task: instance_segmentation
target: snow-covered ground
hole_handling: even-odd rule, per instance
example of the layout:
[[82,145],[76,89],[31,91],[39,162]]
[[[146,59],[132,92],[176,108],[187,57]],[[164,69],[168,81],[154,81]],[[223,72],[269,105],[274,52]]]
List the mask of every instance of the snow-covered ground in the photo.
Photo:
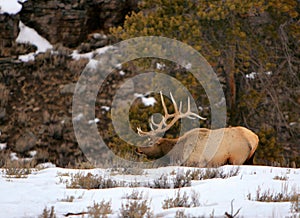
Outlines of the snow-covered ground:
[[[147,184],[164,174],[172,181],[170,178],[177,174],[183,174],[185,170],[197,168],[173,167],[166,167],[155,169],[149,169],[142,171],[142,175],[123,175],[108,169],[95,169],[87,170],[65,169],[53,167],[34,171],[26,178],[8,178],[5,174],[5,170],[1,172],[0,181],[0,217],[38,217],[46,206],[49,210],[53,205],[57,217],[62,217],[69,213],[79,213],[87,211],[87,207],[103,200],[111,202],[112,212],[108,217],[118,217],[120,213],[120,208],[128,202],[127,196],[136,191],[143,193],[144,199],[148,199],[148,204],[154,214],[154,217],[175,217],[176,211],[184,210],[184,214],[190,217],[209,217],[213,214],[216,217],[224,217],[225,212],[231,213],[231,201],[233,205],[233,213],[240,209],[237,217],[292,217],[290,216],[299,217],[300,213],[296,213],[292,211],[290,202],[260,202],[248,199],[249,193],[254,199],[259,188],[261,193],[268,190],[272,193],[281,193],[285,190],[289,193],[296,193],[300,194],[300,169],[279,168],[260,166],[241,166],[238,175],[224,179],[219,178],[204,180],[192,180],[191,187],[184,187],[180,189],[180,194],[183,195],[185,191],[188,196],[197,196],[199,204],[197,207],[163,209],[162,206],[165,199],[174,197],[179,189],[157,189],[146,187],[121,187],[105,189],[72,189],[66,188],[66,185],[76,173],[90,174],[100,175],[104,178],[109,178],[119,181],[134,182],[132,183],[140,182]],[[228,173],[235,166],[223,166],[218,169]],[[74,198],[71,203],[64,199]],[[74,215],[70,217],[82,217]]]

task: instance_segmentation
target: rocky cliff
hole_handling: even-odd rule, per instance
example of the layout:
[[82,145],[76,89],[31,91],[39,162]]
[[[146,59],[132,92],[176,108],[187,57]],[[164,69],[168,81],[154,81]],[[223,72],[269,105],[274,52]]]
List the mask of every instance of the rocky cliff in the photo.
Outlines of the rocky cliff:
[[[17,14],[0,14],[0,119],[0,143],[7,144],[6,149],[0,151],[0,167],[11,152],[16,152],[18,157],[22,158],[31,156],[30,151],[36,151],[35,159],[36,163],[50,161],[59,166],[74,166],[86,159],[79,148],[74,134],[72,122],[72,84],[76,83],[80,74],[88,62],[84,59],[74,61],[71,57],[72,48],[77,47],[80,51],[89,50],[104,46],[110,43],[106,34],[109,28],[122,23],[127,13],[137,8],[137,0],[59,0],[51,1],[29,0],[23,4],[21,12]],[[17,60],[18,55],[37,50],[33,45],[15,43],[18,35],[20,21],[35,30],[52,44],[57,53],[47,52],[36,56],[35,61],[24,63]],[[104,102],[107,106],[110,102]]]
[[[118,0],[68,0],[70,1],[62,0],[51,1],[29,0],[22,4],[24,5],[20,13],[16,15],[12,14],[0,14],[0,44],[2,48],[11,47],[14,43],[19,31],[18,24],[20,20],[27,26],[34,28],[39,34],[47,39],[52,44],[60,43],[68,47],[75,47],[87,39],[89,34],[95,32],[100,32],[107,33],[108,29],[111,27],[122,24],[126,14],[133,10],[137,10],[137,4],[138,0],[126,0],[122,1]],[[0,56],[4,56],[4,52],[1,52]]]
[[7,57],[11,55],[10,51],[9,53],[10,48],[14,45],[19,32],[19,26],[18,28],[19,20],[19,15],[10,15],[6,13],[7,14],[0,14],[0,49],[1,47],[0,53],[0,57]]

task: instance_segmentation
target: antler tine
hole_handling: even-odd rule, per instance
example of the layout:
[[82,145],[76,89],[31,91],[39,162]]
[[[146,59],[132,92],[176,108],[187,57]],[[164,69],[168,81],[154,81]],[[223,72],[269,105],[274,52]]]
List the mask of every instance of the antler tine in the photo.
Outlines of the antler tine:
[[179,113],[178,109],[177,104],[171,92],[170,91],[170,95],[174,108],[175,114],[178,114]]
[[[151,116],[149,125],[152,131],[148,132],[142,131],[140,127],[138,128],[137,129],[139,135],[142,136],[149,136],[151,137],[156,135],[160,133],[163,133],[169,130],[178,120],[182,118],[187,118],[185,117],[192,119],[198,118],[199,119],[206,120],[206,119],[195,113],[191,112],[190,99],[188,96],[188,102],[187,111],[184,113],[182,113],[182,101],[180,101],[179,105],[179,109],[176,102],[171,92],[170,91],[170,95],[174,108],[174,112],[173,114],[169,114],[166,106],[162,92],[160,92],[161,102],[164,111],[164,115],[162,115],[162,120],[158,123],[155,122],[153,116]],[[169,123],[168,119],[171,119]]]
[[146,132],[142,131],[140,127],[137,127],[137,132],[139,136],[143,136],[143,132],[144,133]]
[[153,126],[157,127],[158,128],[162,128],[162,127],[164,124],[164,120],[162,117],[162,121],[159,123],[155,123],[153,116],[151,116],[150,120],[150,124],[149,124],[151,129],[153,130]]
[[182,107],[182,101],[180,101],[179,106],[179,113],[181,113]]
[[169,115],[165,104],[163,96],[162,91],[160,91],[160,95],[163,108],[165,116],[168,116]]
[[155,125],[150,122],[149,124],[151,131],[154,131],[153,125]]
[[193,119],[198,118],[204,120],[206,120],[206,118],[202,117],[199,115],[190,111],[190,99],[188,96],[188,108],[186,113],[184,114],[187,115],[188,118]]

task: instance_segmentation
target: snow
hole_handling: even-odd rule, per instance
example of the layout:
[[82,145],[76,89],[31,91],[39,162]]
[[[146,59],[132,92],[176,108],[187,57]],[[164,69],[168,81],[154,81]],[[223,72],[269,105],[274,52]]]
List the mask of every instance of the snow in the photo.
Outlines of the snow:
[[[148,200],[148,204],[153,212],[155,217],[174,217],[177,210],[184,210],[184,214],[191,217],[209,217],[210,214],[214,214],[214,217],[224,217],[225,212],[231,213],[231,203],[232,201],[234,214],[241,207],[238,217],[285,217],[294,215],[298,217],[300,213],[291,212],[291,202],[260,202],[252,200],[248,200],[247,195],[255,196],[259,186],[262,192],[268,190],[273,190],[276,192],[282,192],[284,186],[289,191],[293,190],[300,194],[300,169],[280,168],[260,166],[240,166],[240,171],[238,175],[224,179],[219,178],[204,180],[193,180],[191,186],[178,189],[155,189],[147,187],[121,187],[106,189],[67,189],[64,181],[70,181],[72,174],[78,173],[108,176],[112,179],[146,183],[153,180],[163,174],[171,178],[174,174],[195,168],[177,167],[166,167],[144,170],[143,175],[122,175],[110,169],[99,169],[83,170],[55,168],[52,164],[47,169],[35,170],[26,178],[17,179],[15,178],[7,178],[4,171],[0,171],[0,217],[38,217],[46,206],[50,209],[53,205],[57,217],[63,217],[68,213],[76,213],[87,211],[87,206],[92,206],[94,202],[111,201],[113,212],[109,217],[118,217],[119,211],[122,205],[127,200],[123,197],[131,194],[133,190],[143,193],[143,198]],[[165,199],[176,196],[175,195],[179,190],[182,195],[185,191],[189,197],[193,192],[198,194],[200,206],[188,208],[179,208],[163,209],[162,205]],[[219,168],[225,172],[229,171],[235,166],[224,166]],[[67,202],[62,200],[71,196],[75,197],[73,202]],[[276,176],[285,176],[287,180],[277,180],[273,178]]]
[[246,74],[246,78],[251,79],[255,79],[255,78],[257,74],[256,72],[252,72],[248,74]]
[[7,143],[0,143],[0,151],[6,149],[7,145]]
[[37,152],[38,151],[33,150],[29,152],[29,155],[32,157],[36,156]]
[[165,68],[165,64],[161,63],[163,64],[159,63],[156,63],[156,69],[161,70],[164,68]]
[[192,68],[192,64],[191,63],[187,63],[184,67],[188,70],[190,70]]
[[0,0],[0,14],[8,13],[9,14],[16,14],[20,12],[22,8],[22,5],[19,3],[23,3],[27,1],[28,0]]
[[17,157],[17,153],[13,152],[11,153],[10,154],[10,158],[12,161],[20,159]]
[[28,43],[36,46],[37,47],[37,51],[35,53],[31,53],[24,55],[20,55],[18,59],[24,62],[34,60],[35,55],[42,52],[46,52],[48,49],[52,49],[53,48],[51,44],[44,38],[39,35],[35,30],[25,25],[20,21],[19,24],[20,31],[18,36],[16,40],[16,42],[21,43]]
[[52,45],[44,38],[39,35],[35,30],[31,28],[26,26],[20,21],[19,25],[20,31],[16,41],[20,43],[29,43],[38,47],[36,53],[45,52],[49,49],[52,49]]
[[138,98],[141,98],[142,102],[145,106],[155,106],[153,105],[157,102],[156,101],[154,97],[146,97],[142,94],[135,93],[134,96]]
[[95,124],[100,122],[100,119],[96,118],[92,120],[90,120],[89,119],[88,124],[94,124],[95,122]]
[[[255,79],[259,74],[260,76],[260,74],[256,72],[252,72],[250,73],[245,75],[247,79],[253,79],[251,80]],[[271,71],[267,71],[265,72],[262,73],[268,76],[272,76],[273,72]]]
[[106,111],[109,111],[110,109],[110,107],[108,106],[101,106],[101,110],[102,109]]
[[[85,58],[90,60],[96,56],[99,55],[103,54],[110,49],[112,49],[115,47],[111,46],[104,46],[106,47],[99,48],[91,52],[80,54],[78,54],[80,53],[76,50],[75,49],[71,55],[73,59],[78,60],[82,58]],[[92,66],[96,67],[95,61],[95,59],[92,65],[91,63],[91,67]],[[95,65],[93,65],[94,63]]]
[[75,121],[79,121],[85,116],[81,113],[80,113],[74,117],[73,120]]

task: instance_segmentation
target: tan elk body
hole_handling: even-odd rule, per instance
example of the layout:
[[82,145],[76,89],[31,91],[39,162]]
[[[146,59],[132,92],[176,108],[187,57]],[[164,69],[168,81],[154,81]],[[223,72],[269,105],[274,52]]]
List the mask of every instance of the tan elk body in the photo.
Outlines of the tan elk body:
[[[175,139],[161,138],[157,137],[157,134],[165,132],[172,127],[177,120],[187,117],[205,119],[194,113],[190,112],[189,99],[188,100],[188,110],[185,114],[181,112],[181,103],[178,110],[175,100],[171,94],[171,98],[175,109],[175,114],[168,114],[162,94],[161,95],[161,99],[165,115],[160,123],[156,124],[152,119],[150,124],[152,131],[148,132],[145,132],[138,128],[139,135],[150,137],[150,141],[148,146],[143,146],[138,148],[138,152],[144,154],[151,159],[157,159],[166,156],[172,157],[173,161],[177,160],[187,166],[212,167],[223,165],[228,163],[236,165],[241,165],[252,158],[258,145],[258,136],[250,130],[244,127],[238,126],[212,130],[205,128],[196,128],[187,132],[180,137]],[[168,123],[167,120],[171,118],[173,119]],[[156,125],[156,129],[152,128]]]

